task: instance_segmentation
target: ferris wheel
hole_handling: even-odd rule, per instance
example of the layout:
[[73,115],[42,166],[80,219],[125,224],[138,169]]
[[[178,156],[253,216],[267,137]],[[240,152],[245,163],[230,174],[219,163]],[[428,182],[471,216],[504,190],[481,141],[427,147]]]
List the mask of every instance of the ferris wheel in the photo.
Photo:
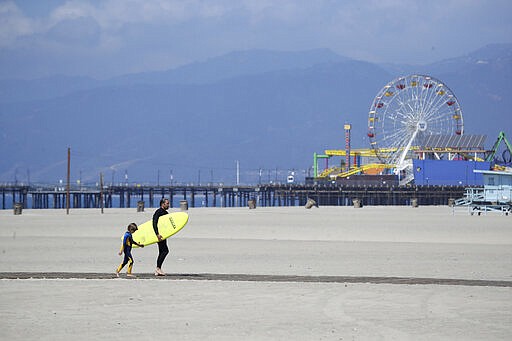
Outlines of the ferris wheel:
[[410,154],[411,149],[421,145],[429,135],[463,135],[463,122],[462,111],[457,99],[451,90],[440,81],[432,77],[423,75],[411,75],[395,79],[382,88],[378,93],[370,107],[368,119],[368,135],[371,147],[382,163],[401,166]]

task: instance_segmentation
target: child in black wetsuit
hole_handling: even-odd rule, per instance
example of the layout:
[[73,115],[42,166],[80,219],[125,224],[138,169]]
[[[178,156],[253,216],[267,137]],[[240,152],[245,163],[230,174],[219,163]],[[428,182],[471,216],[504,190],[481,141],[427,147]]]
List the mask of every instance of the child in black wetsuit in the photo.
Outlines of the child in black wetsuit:
[[124,235],[122,245],[118,255],[122,255],[124,251],[124,260],[119,266],[116,271],[116,276],[119,277],[119,273],[126,264],[128,264],[127,276],[134,277],[132,273],[133,263],[133,258],[131,254],[132,245],[137,245],[140,247],[144,247],[144,245],[138,243],[133,240],[132,235],[138,229],[136,223],[132,223],[128,225],[127,231]]

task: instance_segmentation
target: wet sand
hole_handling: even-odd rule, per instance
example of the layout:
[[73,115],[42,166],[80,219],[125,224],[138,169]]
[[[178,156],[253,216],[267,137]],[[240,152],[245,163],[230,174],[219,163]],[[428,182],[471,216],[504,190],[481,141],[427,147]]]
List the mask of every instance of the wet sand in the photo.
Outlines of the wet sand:
[[155,245],[133,250],[137,279],[109,278],[122,259],[117,255],[121,237],[130,222],[142,223],[152,218],[153,208],[141,213],[133,209],[81,210],[71,210],[68,216],[64,210],[24,210],[22,215],[14,216],[11,210],[0,212],[0,286],[1,290],[0,321],[5,339],[23,339],[34,338],[52,340],[99,338],[119,339],[130,336],[152,339],[279,340],[283,339],[312,340],[387,339],[391,340],[472,339],[508,339],[512,333],[512,217],[503,215],[471,216],[464,211],[453,212],[449,207],[366,207],[359,209],[348,207],[323,207],[307,210],[302,207],[274,208],[258,208],[254,210],[243,208],[198,208],[189,210],[190,220],[184,230],[168,241],[171,252],[163,267],[171,275],[164,279],[153,277],[157,249]]

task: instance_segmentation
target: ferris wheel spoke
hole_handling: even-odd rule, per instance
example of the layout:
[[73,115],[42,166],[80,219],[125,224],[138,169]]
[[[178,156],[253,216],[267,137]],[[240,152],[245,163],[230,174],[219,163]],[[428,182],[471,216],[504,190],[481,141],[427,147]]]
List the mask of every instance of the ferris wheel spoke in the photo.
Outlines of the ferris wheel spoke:
[[398,130],[394,132],[389,134],[383,141],[386,141],[385,146],[392,146],[394,147],[402,145],[403,143],[409,139],[410,134],[405,131],[400,131]]
[[397,146],[398,145],[398,141],[397,139],[393,139],[387,138],[381,141],[382,142],[379,146],[379,148],[393,148]]
[[444,111],[446,112],[438,112],[428,118],[429,122],[433,122],[434,124],[439,123],[437,124],[445,123],[449,124],[454,121],[453,116],[452,118],[452,113],[448,111]]
[[438,112],[439,110],[443,110],[442,109],[445,104],[444,98],[440,96],[436,98],[435,99],[431,104],[430,104],[428,109],[426,112],[428,113],[427,117]]

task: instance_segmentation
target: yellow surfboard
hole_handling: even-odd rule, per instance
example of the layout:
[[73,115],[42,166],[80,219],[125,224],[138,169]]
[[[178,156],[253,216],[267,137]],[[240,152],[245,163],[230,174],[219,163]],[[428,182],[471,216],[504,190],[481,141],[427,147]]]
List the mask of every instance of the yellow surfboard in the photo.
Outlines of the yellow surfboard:
[[[183,212],[174,212],[163,216],[159,217],[158,226],[158,230],[163,239],[167,239],[178,232],[187,224],[189,217],[187,213]],[[132,234],[133,239],[134,241],[144,245],[144,246],[153,244],[158,242],[157,236],[155,235],[152,223],[152,219],[138,226],[138,230]],[[133,245],[133,247],[138,247],[137,245]]]

